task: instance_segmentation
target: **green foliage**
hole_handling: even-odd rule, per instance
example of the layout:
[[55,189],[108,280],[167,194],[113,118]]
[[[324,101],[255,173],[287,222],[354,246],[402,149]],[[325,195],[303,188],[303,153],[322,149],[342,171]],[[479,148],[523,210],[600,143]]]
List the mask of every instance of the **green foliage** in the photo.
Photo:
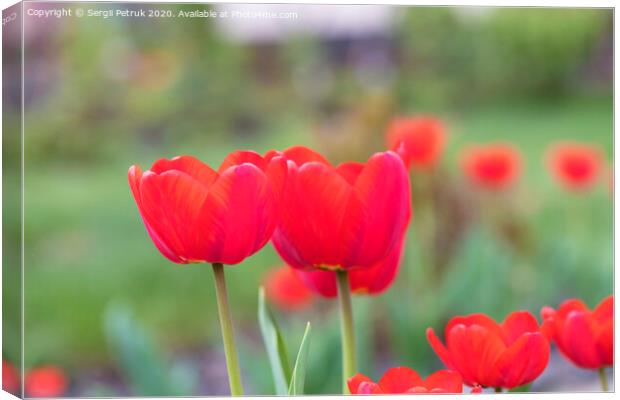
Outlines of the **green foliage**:
[[299,395],[304,395],[304,385],[305,381],[307,360],[309,351],[311,324],[308,322],[305,329],[291,376],[290,384],[288,392],[288,396]]
[[289,392],[289,385],[291,381],[291,370],[289,357],[283,337],[277,324],[266,304],[265,300],[264,287],[259,287],[259,295],[258,320],[269,360],[274,380],[275,392],[278,395],[287,395]]
[[285,341],[278,326],[276,321],[268,307],[265,300],[264,287],[259,287],[258,314],[258,319],[260,328],[272,371],[276,395],[299,395],[304,394],[304,387],[310,339],[311,326],[309,321],[306,325],[293,368],[291,367]]
[[123,374],[133,391],[133,395],[146,396],[177,396],[189,393],[193,384],[188,373],[178,374],[173,374],[160,351],[153,342],[149,334],[137,322],[127,307],[120,304],[113,304],[107,309],[104,321],[104,327],[110,348]]

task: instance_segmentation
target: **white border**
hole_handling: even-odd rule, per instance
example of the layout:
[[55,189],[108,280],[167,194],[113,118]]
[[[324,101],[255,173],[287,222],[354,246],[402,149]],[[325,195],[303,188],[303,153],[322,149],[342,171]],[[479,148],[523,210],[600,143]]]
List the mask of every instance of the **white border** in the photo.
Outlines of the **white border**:
[[[244,3],[251,4],[271,3],[294,4],[341,4],[345,5],[354,4],[412,5],[425,6],[472,6],[495,7],[574,7],[591,8],[595,7],[610,8],[615,8],[615,3],[611,1],[598,0],[580,1],[553,0],[537,1],[494,1],[490,0],[460,1],[419,1],[393,0],[384,2],[369,0],[362,0],[350,1],[344,0],[332,1],[324,0],[302,1],[298,0],[280,1],[262,1],[252,0],[236,1],[226,0],[199,2],[195,1],[177,1],[151,0],[147,3],[199,3],[214,4],[219,3],[240,4]],[[572,393],[539,393],[535,394],[508,394],[512,397],[525,397],[529,398],[540,397],[551,400],[578,399],[602,399],[615,397],[615,393]],[[614,163],[614,250],[618,245],[618,237],[615,231],[620,221],[616,211],[619,201],[616,192],[615,178],[620,171],[620,167]],[[614,156],[618,150],[618,144],[615,140],[615,133],[618,129],[619,122],[616,118],[616,100],[618,92],[618,82],[614,79]],[[619,38],[618,32],[615,28],[615,9],[614,12],[614,78],[619,71],[615,59]],[[308,399],[316,399],[333,398],[344,399],[346,396],[337,396],[304,396]],[[0,0],[2,10],[18,2],[10,0]],[[411,398],[407,396],[373,396],[373,398],[387,400],[399,398]],[[16,398],[5,392],[0,392],[0,400]],[[440,399],[456,399],[461,397],[457,395],[442,395]],[[614,266],[618,264],[620,257],[619,252],[614,252]],[[618,282],[618,275],[614,273],[614,295]],[[23,178],[23,158],[24,142],[22,136],[22,180]],[[0,166],[2,162],[2,145],[0,140]],[[259,399],[263,397],[246,396],[247,399]],[[618,314],[617,307],[615,307],[615,315],[616,321]],[[142,1],[128,0],[122,2],[144,2]],[[22,269],[22,297],[23,295],[23,267]],[[492,394],[486,394],[483,396],[503,396]],[[2,187],[0,183],[0,199],[2,196]],[[88,2],[83,0],[78,0],[70,2]],[[2,241],[2,233],[0,229],[0,244]],[[1,318],[0,320],[0,344],[1,340]],[[0,66],[3,59],[0,51]],[[143,399],[162,399],[156,398],[143,397]],[[614,382],[616,382],[616,373],[614,369]],[[192,399],[196,397],[185,397],[181,399]],[[618,352],[616,348],[615,359],[617,359]],[[428,399],[434,396],[421,396]],[[3,252],[0,248],[0,260]],[[22,300],[22,317],[23,315],[23,298]],[[619,337],[615,331],[615,339]],[[23,243],[23,228],[22,230],[22,245]],[[2,278],[0,273],[0,288]],[[22,201],[23,199],[23,185],[22,187]],[[22,212],[22,228],[23,226],[23,214]],[[22,247],[22,261],[23,259],[23,245]]]

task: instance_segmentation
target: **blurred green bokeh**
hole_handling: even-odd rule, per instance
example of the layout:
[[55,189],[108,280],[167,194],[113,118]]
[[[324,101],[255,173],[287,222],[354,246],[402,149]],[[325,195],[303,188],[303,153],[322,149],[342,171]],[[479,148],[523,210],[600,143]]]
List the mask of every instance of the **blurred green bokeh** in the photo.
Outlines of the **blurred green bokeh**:
[[[26,21],[25,216],[25,366],[52,362],[68,369],[78,393],[90,393],[80,381],[84,370],[102,368],[122,373],[103,327],[106,310],[112,302],[123,302],[169,359],[205,352],[205,362],[224,370],[217,316],[211,272],[207,265],[174,266],[158,253],[145,232],[128,186],[125,172],[132,163],[147,168],[155,159],[189,153],[215,166],[234,148],[261,151],[301,144],[323,151],[332,161],[361,160],[384,147],[384,128],[394,115],[430,112],[446,120],[451,136],[439,170],[429,176],[412,172],[412,186],[422,194],[430,185],[440,191],[437,204],[416,204],[399,279],[385,296],[355,299],[362,372],[375,377],[390,365],[408,365],[427,373],[440,366],[423,336],[428,325],[440,330],[449,316],[482,311],[500,319],[513,309],[528,309],[537,315],[542,305],[556,305],[567,297],[580,297],[592,306],[613,291],[613,227],[610,177],[589,194],[571,195],[559,188],[544,169],[543,156],[547,145],[557,140],[577,140],[601,145],[612,161],[612,10],[601,9],[391,7],[383,29],[341,36],[301,30],[270,39],[240,40],[212,19],[71,19]],[[240,265],[226,269],[248,393],[266,394],[273,390],[256,318],[258,285],[265,270],[282,262],[270,245]],[[479,199],[460,174],[456,160],[462,145],[498,141],[513,141],[523,153],[526,168],[518,186],[508,195]],[[339,386],[338,328],[335,302],[324,301],[313,311],[279,316],[292,340],[299,338],[307,319],[313,322],[313,339],[306,385],[308,393],[335,393]],[[184,394],[218,394],[227,387],[206,385]],[[153,9],[192,10],[209,6],[191,5],[152,5]],[[300,19],[270,24],[304,24],[310,8],[298,7]],[[517,224],[518,239],[500,230],[505,221]],[[429,229],[446,233],[433,248],[429,248]],[[331,6],[321,6],[328,25],[343,20],[331,17]],[[5,217],[16,233],[20,221]]]

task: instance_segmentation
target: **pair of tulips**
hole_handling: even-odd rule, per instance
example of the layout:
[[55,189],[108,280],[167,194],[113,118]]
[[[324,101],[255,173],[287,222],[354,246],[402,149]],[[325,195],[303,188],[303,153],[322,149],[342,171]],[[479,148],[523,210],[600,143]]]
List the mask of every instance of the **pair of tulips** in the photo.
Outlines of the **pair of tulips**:
[[[171,261],[179,264],[211,263],[214,271],[219,314],[226,355],[231,394],[238,395],[243,393],[233,336],[231,318],[227,298],[223,266],[237,264],[258,251],[271,240],[278,253],[288,265],[307,274],[309,282],[328,283],[329,288],[337,287],[341,305],[343,349],[343,384],[346,389],[346,378],[356,373],[352,315],[350,295],[360,281],[386,282],[393,280],[400,260],[405,234],[411,216],[410,187],[408,172],[400,156],[392,151],[374,153],[366,163],[348,162],[333,166],[320,154],[304,147],[296,146],[283,151],[269,151],[264,156],[252,151],[236,151],[228,155],[216,171],[196,158],[187,156],[159,160],[145,173],[135,164],[128,171],[129,184],[148,233],[159,251]],[[372,275],[357,275],[363,271],[372,271]]]

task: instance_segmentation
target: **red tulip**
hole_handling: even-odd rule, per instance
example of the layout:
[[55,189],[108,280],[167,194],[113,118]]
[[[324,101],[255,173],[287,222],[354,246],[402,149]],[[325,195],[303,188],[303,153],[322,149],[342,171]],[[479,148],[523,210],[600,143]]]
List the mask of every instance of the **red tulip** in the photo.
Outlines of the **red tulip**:
[[551,173],[561,185],[567,189],[575,191],[586,190],[592,187],[598,179],[602,171],[604,162],[604,158],[602,150],[597,146],[572,142],[562,142],[551,145],[547,152],[547,166]]
[[544,307],[541,312],[543,319],[543,330],[556,344],[562,354],[576,365],[583,368],[597,369],[613,365],[613,295],[605,299],[592,311],[579,299],[570,299],[561,304],[558,310],[548,307]]
[[44,366],[42,367],[34,368],[27,373],[25,379],[25,392],[28,397],[60,397],[65,393],[67,386],[67,378],[62,370],[53,366]]
[[282,198],[282,218],[273,235],[273,245],[280,255],[291,267],[306,270],[326,269],[331,270],[350,270],[356,268],[369,268],[381,262],[391,255],[402,239],[410,218],[411,210],[409,188],[409,177],[401,159],[394,152],[375,153],[365,164],[349,162],[333,167],[320,155],[304,147],[295,147],[282,152],[288,160],[288,175]]
[[11,364],[4,360],[2,362],[2,389],[7,392],[16,395],[18,395],[20,391],[20,378],[18,370]]
[[461,164],[463,171],[472,183],[482,188],[496,190],[503,189],[513,184],[518,178],[521,171],[521,157],[520,153],[516,147],[510,144],[499,143],[481,146],[472,146],[464,149],[461,153]]
[[[388,288],[393,282],[397,274],[403,251],[404,235],[403,238],[398,246],[393,249],[391,254],[385,259],[369,268],[351,270],[349,274],[349,285],[353,294],[364,295],[376,295],[380,294]],[[318,270],[308,271],[296,270],[296,272],[309,289],[325,297],[332,298],[338,296],[336,271]]]
[[447,370],[441,370],[432,374],[425,379],[421,378],[416,371],[406,367],[389,368],[377,384],[364,375],[358,373],[347,381],[350,393],[363,395],[374,394],[405,394],[444,393],[462,393],[463,389],[463,381],[461,376],[458,372]]
[[265,292],[267,298],[274,304],[280,308],[286,310],[291,311],[303,309],[313,302],[314,296],[312,292],[306,287],[304,283],[292,268],[285,266],[280,268],[269,270],[264,280]]
[[476,314],[454,317],[448,323],[445,329],[445,346],[435,334],[432,328],[427,328],[427,337],[434,351],[446,366],[461,373],[466,384],[473,386],[512,388],[530,383],[542,373],[548,364],[550,353],[550,346],[545,336],[541,333],[536,319],[528,311],[517,311],[509,315],[501,325],[484,314]]
[[443,150],[445,144],[446,138],[445,128],[441,120],[435,118],[430,116],[418,116],[416,117],[403,117],[394,119],[389,126],[386,134],[388,148],[398,153],[402,158],[408,168],[427,169],[434,166],[437,162]]
[[150,170],[143,173],[139,167],[134,165],[129,170],[129,184],[148,233],[161,253],[173,262],[182,264],[199,262],[237,264],[263,247],[270,239],[277,222],[279,212],[277,202],[286,174],[286,165],[283,158],[270,156],[269,161],[256,153],[249,151],[236,151],[227,156],[217,171],[193,157],[184,156],[171,159],[161,159],[154,163]]

